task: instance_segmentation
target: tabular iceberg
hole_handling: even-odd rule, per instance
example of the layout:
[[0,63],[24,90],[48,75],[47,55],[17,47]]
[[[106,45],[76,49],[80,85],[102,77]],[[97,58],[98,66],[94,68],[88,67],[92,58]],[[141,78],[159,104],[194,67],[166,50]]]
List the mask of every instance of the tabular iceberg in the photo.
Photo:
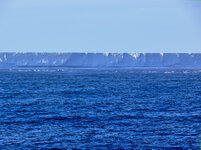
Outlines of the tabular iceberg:
[[71,67],[157,67],[180,68],[201,68],[201,53],[145,53],[0,53],[0,68],[9,67],[19,67],[40,66],[44,67],[49,66],[58,67],[56,66]]

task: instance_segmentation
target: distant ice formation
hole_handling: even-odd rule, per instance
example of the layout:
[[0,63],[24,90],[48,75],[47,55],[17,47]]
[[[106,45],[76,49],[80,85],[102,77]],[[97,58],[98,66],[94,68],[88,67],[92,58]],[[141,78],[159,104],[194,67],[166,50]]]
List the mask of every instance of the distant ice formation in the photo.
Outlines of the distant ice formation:
[[57,67],[57,66],[70,67],[157,67],[180,68],[201,68],[201,53],[0,53],[0,68],[17,67],[23,66],[24,67],[44,66],[44,67],[48,66],[52,66]]

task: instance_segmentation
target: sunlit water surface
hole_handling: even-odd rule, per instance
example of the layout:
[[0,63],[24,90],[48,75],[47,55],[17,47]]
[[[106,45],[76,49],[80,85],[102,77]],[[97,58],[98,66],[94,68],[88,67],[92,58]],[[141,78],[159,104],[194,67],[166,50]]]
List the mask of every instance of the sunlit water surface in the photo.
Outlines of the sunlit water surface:
[[65,149],[69,148],[108,149],[150,148],[154,149],[169,148],[174,148],[199,149],[200,145],[201,121],[201,73],[191,71],[187,73],[181,71],[177,72],[165,71],[132,71],[122,70],[118,71],[100,70],[89,70],[55,71],[34,71],[4,71],[0,72],[0,149],[47,149],[56,148]]

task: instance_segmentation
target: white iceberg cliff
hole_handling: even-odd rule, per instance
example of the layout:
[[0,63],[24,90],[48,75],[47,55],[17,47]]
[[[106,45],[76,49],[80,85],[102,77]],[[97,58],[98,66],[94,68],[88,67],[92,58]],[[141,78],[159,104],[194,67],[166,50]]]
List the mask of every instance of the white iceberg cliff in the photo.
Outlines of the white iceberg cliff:
[[38,66],[51,66],[58,67],[56,66],[71,67],[157,67],[180,68],[201,68],[201,53],[190,53],[192,54],[184,53],[0,53],[0,68],[7,67],[19,67],[21,66],[26,67],[33,66],[31,67]]

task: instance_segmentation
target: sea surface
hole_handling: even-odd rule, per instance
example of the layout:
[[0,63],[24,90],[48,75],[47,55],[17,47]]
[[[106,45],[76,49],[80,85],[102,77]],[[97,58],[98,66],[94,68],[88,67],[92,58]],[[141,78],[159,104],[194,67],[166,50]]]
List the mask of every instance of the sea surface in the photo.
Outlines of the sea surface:
[[200,149],[201,119],[201,71],[197,70],[115,70],[78,69],[54,70],[26,69],[24,70],[4,70],[0,71],[0,149],[51,149],[55,148],[62,149],[153,149]]

